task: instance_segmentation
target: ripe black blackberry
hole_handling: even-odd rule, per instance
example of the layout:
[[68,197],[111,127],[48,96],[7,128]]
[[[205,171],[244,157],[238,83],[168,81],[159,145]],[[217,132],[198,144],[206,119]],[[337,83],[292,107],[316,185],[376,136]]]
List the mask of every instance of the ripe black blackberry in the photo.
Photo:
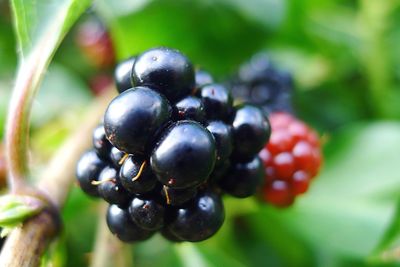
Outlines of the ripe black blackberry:
[[106,164],[97,154],[94,150],[89,150],[83,154],[77,164],[76,171],[76,175],[79,185],[84,192],[89,195],[96,197],[100,196],[99,195],[96,184],[95,186],[93,182],[97,181],[101,172],[106,165]]
[[216,192],[208,191],[200,192],[194,200],[186,205],[172,210],[169,215],[167,228],[172,235],[183,241],[198,242],[207,239],[213,235],[219,230],[223,223],[225,218],[224,206],[221,197]]
[[260,176],[261,164],[257,154],[267,141],[270,130],[268,120],[257,107],[248,105],[233,106],[233,99],[229,88],[215,82],[211,75],[204,71],[194,72],[192,65],[186,57],[178,51],[166,48],[153,48],[118,64],[115,71],[115,81],[120,94],[111,101],[104,115],[104,124],[97,127],[93,134],[93,143],[94,149],[86,153],[78,164],[77,173],[79,183],[84,191],[91,195],[101,197],[110,204],[107,216],[107,222],[111,232],[123,241],[130,242],[144,240],[150,237],[154,232],[159,231],[169,240],[197,242],[207,239],[216,233],[224,222],[224,209],[221,195],[222,191],[236,197],[244,198],[253,194],[261,182]]
[[109,141],[117,148],[127,153],[144,152],[152,135],[171,118],[171,106],[164,96],[158,93],[152,89],[147,87],[136,87],[123,92],[112,100],[107,109],[104,116],[104,124],[105,132]]
[[186,56],[176,50],[163,47],[159,47],[148,50],[138,55],[133,65],[131,78],[133,86],[147,86],[153,88],[163,95],[172,102],[189,94],[193,90],[195,83],[195,76],[192,64]]
[[130,155],[124,162],[121,167],[119,175],[122,186],[128,191],[135,194],[142,194],[147,193],[154,189],[157,185],[157,181],[156,177],[151,170],[150,165],[149,167],[147,162],[149,161],[138,155]]
[[186,188],[196,186],[206,181],[213,169],[215,164],[216,156],[215,141],[211,133],[198,123],[193,121],[185,120],[172,124],[169,128],[165,130],[152,153],[150,162],[152,170],[156,175],[160,182],[172,188]]
[[271,62],[268,56],[264,53],[260,53],[255,55],[247,62],[240,67],[238,72],[232,80],[232,90],[234,97],[242,101],[258,105],[268,114],[277,111],[285,111],[291,113],[293,112],[292,104],[293,82],[291,75],[288,73],[277,69]]
[[107,160],[108,157],[111,151],[112,146],[108,140],[105,133],[104,126],[101,124],[94,129],[93,134],[93,147],[100,158]]
[[109,228],[111,232],[117,236],[121,241],[128,242],[142,241],[147,239],[151,237],[156,231],[147,230],[142,228],[135,223],[131,218],[127,209],[120,208],[116,205],[110,205],[107,211],[106,220]]

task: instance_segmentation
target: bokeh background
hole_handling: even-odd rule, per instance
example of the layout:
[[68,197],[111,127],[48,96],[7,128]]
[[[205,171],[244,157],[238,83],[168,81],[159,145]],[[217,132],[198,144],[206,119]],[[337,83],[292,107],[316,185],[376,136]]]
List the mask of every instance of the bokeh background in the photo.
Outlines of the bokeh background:
[[[110,75],[115,62],[154,46],[169,46],[181,50],[198,66],[210,71],[219,81],[226,79],[256,52],[265,51],[277,67],[292,73],[295,83],[294,103],[297,115],[318,130],[323,137],[325,161],[322,171],[306,195],[298,199],[293,207],[281,209],[258,203],[254,199],[236,200],[226,197],[227,220],[221,231],[210,240],[197,244],[172,245],[157,235],[150,240],[132,247],[135,266],[376,266],[399,266],[400,226],[400,152],[400,0],[301,0],[297,1],[285,0],[146,0],[128,1],[100,0],[95,2],[66,36],[52,61],[34,105],[31,132],[31,164],[34,177],[45,165],[55,151],[80,122],[82,112],[110,82]],[[99,203],[85,196],[75,185],[63,211],[64,229],[48,256],[55,266],[87,266],[94,245]],[[17,65],[16,45],[9,2],[0,0],[0,137],[3,137],[7,106]],[[105,30],[110,37],[108,57],[99,60],[99,54],[88,55],[87,50],[96,51],[91,42],[81,36],[90,29]],[[52,1],[42,1],[42,6]]]

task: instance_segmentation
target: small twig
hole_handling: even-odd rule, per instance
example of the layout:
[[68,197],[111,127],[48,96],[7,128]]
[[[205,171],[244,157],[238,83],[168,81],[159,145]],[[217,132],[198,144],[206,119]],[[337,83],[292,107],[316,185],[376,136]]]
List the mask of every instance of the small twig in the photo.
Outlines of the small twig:
[[0,267],[39,266],[41,256],[51,241],[56,235],[60,227],[59,215],[57,210],[63,206],[67,197],[70,187],[74,180],[75,166],[77,159],[84,150],[90,146],[90,132],[97,124],[106,106],[113,94],[114,90],[109,90],[110,92],[97,101],[89,110],[88,114],[79,126],[76,132],[65,143],[56,154],[41,177],[43,178],[38,182],[38,187],[54,206],[45,210],[38,215],[25,222],[22,227],[14,229],[10,234],[0,254]]
[[40,262],[40,257],[48,246],[52,238],[57,234],[59,227],[59,222],[58,217],[48,210],[42,212],[38,215],[25,222],[23,226],[15,229],[10,233],[4,246],[0,258],[0,267],[22,267],[39,266]]
[[99,213],[102,217],[99,223],[94,251],[91,258],[92,260],[91,267],[118,267],[133,266],[133,260],[131,251],[132,247],[125,244],[120,241],[114,236],[111,233],[108,228],[106,223],[105,216],[107,208],[107,204],[103,203],[101,206],[101,212]]
[[[9,188],[12,193],[26,193],[27,185],[26,178],[28,171],[28,153],[29,119],[34,96],[39,87],[37,85],[42,78],[44,74],[33,70],[43,67],[43,61],[37,60],[37,58],[32,58],[30,62],[35,61],[42,63],[39,67],[32,64],[27,64],[22,65],[17,74],[16,81],[9,104],[5,135],[6,145],[5,152],[7,163],[8,176],[7,176]],[[41,56],[39,53],[37,56]]]

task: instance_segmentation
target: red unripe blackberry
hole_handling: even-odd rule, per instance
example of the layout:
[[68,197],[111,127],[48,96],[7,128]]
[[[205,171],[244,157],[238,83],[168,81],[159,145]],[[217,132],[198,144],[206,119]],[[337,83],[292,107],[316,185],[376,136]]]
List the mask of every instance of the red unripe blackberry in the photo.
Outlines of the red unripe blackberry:
[[319,138],[316,132],[299,119],[288,113],[282,112],[276,112],[271,114],[269,118],[271,123],[272,133],[268,144],[260,151],[259,155],[264,164],[265,172],[265,183],[261,191],[261,198],[266,202],[279,207],[286,207],[291,205],[294,201],[295,197],[306,192],[312,179],[318,174],[322,161],[322,156]]
[[115,56],[114,49],[111,38],[107,30],[104,26],[98,19],[92,19],[87,21],[80,25],[77,33],[76,40],[78,46],[87,59],[93,66],[101,68],[105,68],[109,67],[113,65],[115,61]]

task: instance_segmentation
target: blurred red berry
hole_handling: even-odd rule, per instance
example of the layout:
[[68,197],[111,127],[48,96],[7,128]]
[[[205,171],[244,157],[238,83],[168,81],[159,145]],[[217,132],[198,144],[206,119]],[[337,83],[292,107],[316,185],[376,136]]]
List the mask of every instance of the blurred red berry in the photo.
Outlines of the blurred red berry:
[[100,75],[96,75],[90,78],[89,82],[89,86],[94,95],[99,95],[103,92],[110,86],[115,83],[114,82],[113,77],[109,74],[98,74]]
[[100,68],[105,68],[113,66],[115,63],[115,55],[113,45],[109,34],[105,27],[98,21],[94,19],[86,21],[79,27],[76,38],[77,43],[80,49],[86,57],[91,65]]
[[272,180],[274,181],[267,182],[263,189],[263,190],[264,201],[271,203],[276,206],[279,207],[286,207],[291,205],[294,201],[294,196],[292,193],[291,187],[288,182],[279,180]]
[[259,156],[263,161],[265,168],[265,183],[261,193],[263,201],[279,207],[285,207],[290,206],[298,195],[305,193],[308,189],[311,180],[317,175],[322,163],[322,154],[318,134],[303,122],[292,115],[284,112],[271,113],[269,117],[272,129],[272,132],[269,143],[260,151]]

